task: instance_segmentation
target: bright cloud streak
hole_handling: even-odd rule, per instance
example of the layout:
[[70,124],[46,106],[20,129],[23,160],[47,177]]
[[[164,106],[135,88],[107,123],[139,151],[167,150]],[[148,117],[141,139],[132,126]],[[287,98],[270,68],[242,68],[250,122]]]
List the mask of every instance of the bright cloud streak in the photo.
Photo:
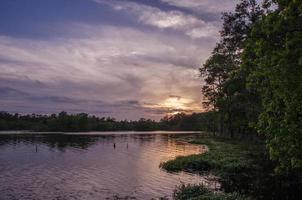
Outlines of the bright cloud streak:
[[[176,9],[166,8],[143,3],[130,1],[96,0],[91,2],[98,9],[103,9],[112,16],[117,16],[116,22],[109,20],[98,24],[99,18],[93,17],[94,22],[77,20],[73,18],[71,22],[60,20],[56,23],[39,25],[31,30],[42,31],[45,26],[50,33],[56,33],[60,29],[61,35],[50,35],[44,38],[31,37],[0,32],[0,110],[25,113],[51,113],[63,110],[70,112],[86,112],[103,116],[112,116],[121,119],[136,119],[142,117],[158,119],[169,113],[174,113],[182,111],[193,112],[202,112],[200,87],[201,81],[198,75],[198,68],[209,55],[216,42],[220,21],[208,21],[193,14]],[[186,4],[182,4],[171,1],[161,1],[165,4],[192,9]],[[76,17],[81,18],[77,12]],[[33,24],[37,23],[34,18]]]
[[196,11],[205,11],[217,13],[233,11],[236,1],[232,0],[214,0],[210,1],[204,0],[161,0],[162,2],[178,7],[189,9]]
[[124,1],[106,0],[94,0],[101,4],[105,4],[111,6],[118,11],[123,11],[131,13],[137,17],[139,22],[144,24],[149,25],[162,29],[167,29],[167,28],[176,30],[186,33],[184,34],[193,38],[193,39],[205,37],[218,39],[219,27],[214,24],[208,23],[192,15],[181,12],[176,10],[168,11],[163,11],[158,8],[132,2],[128,1]]

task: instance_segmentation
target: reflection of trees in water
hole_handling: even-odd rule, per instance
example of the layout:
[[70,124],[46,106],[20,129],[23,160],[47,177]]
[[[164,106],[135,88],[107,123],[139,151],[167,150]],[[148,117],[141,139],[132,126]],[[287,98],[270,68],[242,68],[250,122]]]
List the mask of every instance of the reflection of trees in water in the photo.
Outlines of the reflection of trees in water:
[[95,144],[100,140],[104,140],[104,142],[111,142],[113,139],[113,137],[97,136],[91,136],[75,135],[53,134],[13,134],[9,135],[1,135],[0,138],[0,145],[16,145],[20,143],[30,144],[34,144],[38,145],[40,144],[44,144],[52,148],[57,149],[61,151],[63,151],[68,148],[77,148],[86,149],[91,146]]
[[128,142],[129,138],[136,143],[142,145],[146,143],[153,142],[155,141],[156,137],[154,134],[148,134],[126,135],[80,135],[64,134],[50,133],[48,134],[10,134],[0,135],[0,146],[9,145],[17,145],[21,143],[28,144],[38,145],[42,144],[46,145],[51,148],[61,150],[59,151],[64,151],[69,148],[74,148],[87,149],[92,146],[98,143],[105,144],[111,143],[115,143],[115,139],[118,138],[120,143],[121,141]]
[[137,134],[135,135],[131,135],[131,139],[136,143],[137,143],[142,146],[147,143],[154,142],[156,139],[156,135],[154,134]]
[[137,134],[105,135],[89,135],[81,134],[83,135],[71,134],[50,133],[46,134],[10,134],[0,135],[0,146],[9,145],[17,145],[21,143],[25,144],[38,145],[47,145],[48,147],[62,151],[64,151],[69,148],[87,149],[92,146],[98,144],[104,144],[126,143],[126,147],[128,146],[127,144],[133,142],[138,144],[142,146],[149,143],[159,142],[164,145],[170,145],[175,146],[175,139],[176,139],[174,134],[149,134],[145,133],[141,134]]

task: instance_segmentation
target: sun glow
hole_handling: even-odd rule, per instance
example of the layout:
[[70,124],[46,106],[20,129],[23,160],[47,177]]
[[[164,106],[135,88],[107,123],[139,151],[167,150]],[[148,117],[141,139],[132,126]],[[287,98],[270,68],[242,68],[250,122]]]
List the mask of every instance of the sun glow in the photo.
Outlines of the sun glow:
[[188,104],[191,102],[187,99],[186,99],[179,97],[170,97],[164,101],[162,105],[165,107],[176,110],[184,110],[188,109]]
[[202,108],[201,108],[200,104],[192,99],[186,98],[179,96],[167,96],[169,97],[163,99],[157,103],[155,104],[146,105],[144,106],[153,109],[159,109],[163,111],[165,111],[165,115],[172,116],[181,113],[185,113],[189,114],[195,112],[202,112]]

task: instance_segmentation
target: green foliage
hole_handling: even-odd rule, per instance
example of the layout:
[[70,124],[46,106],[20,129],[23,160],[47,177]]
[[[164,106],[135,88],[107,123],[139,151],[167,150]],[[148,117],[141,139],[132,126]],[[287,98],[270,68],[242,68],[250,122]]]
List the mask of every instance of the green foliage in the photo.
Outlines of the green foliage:
[[134,130],[138,131],[142,131],[159,130],[161,125],[157,122],[152,120],[141,119],[137,121],[128,121],[124,120],[120,121],[116,121],[114,118],[106,117],[99,118],[95,116],[91,116],[85,113],[73,114],[68,114],[65,112],[60,112],[59,114],[45,115],[35,115],[37,114],[27,115],[11,114],[4,112],[0,112],[0,130],[21,130],[44,131],[107,131],[111,131],[126,130],[130,131]]
[[209,173],[213,174],[219,177],[219,181],[221,184],[222,190],[227,193],[238,193],[258,199],[295,199],[302,191],[302,181],[298,174],[276,175],[272,172],[276,163],[271,162],[265,150],[265,144],[260,141],[256,142],[237,140],[225,139],[214,137],[200,136],[191,141],[193,143],[206,145],[209,147],[209,151],[203,154],[177,157],[177,158],[161,164],[161,167],[170,172],[174,172],[185,171],[204,174]]
[[177,172],[183,170],[193,172],[191,171],[206,172],[211,172],[216,175],[220,176],[223,188],[227,190],[235,191],[239,191],[248,190],[249,185],[244,186],[242,180],[238,179],[244,179],[247,185],[247,180],[251,179],[253,175],[252,173],[246,174],[248,172],[252,172],[256,170],[258,166],[255,165],[254,157],[262,157],[265,155],[261,155],[263,149],[263,145],[257,143],[237,142],[225,139],[224,140],[204,137],[199,138],[201,139],[194,140],[194,143],[201,144],[205,144],[209,147],[209,151],[203,154],[177,157],[176,159],[165,162],[161,166],[168,171],[172,172]]
[[187,185],[181,184],[183,185],[178,186],[175,190],[173,194],[173,198],[176,200],[197,199],[200,196],[207,194],[209,191],[205,188],[201,186],[197,185]]
[[205,188],[204,186],[200,185],[186,185],[182,184],[175,189],[173,194],[173,198],[176,200],[189,200],[187,199],[194,200],[246,200],[249,198],[246,198],[236,193],[232,193],[228,194],[224,193],[215,193]]
[[137,121],[128,121],[126,120],[118,121],[113,118],[100,118],[95,116],[91,116],[85,113],[73,114],[68,114],[65,112],[60,112],[59,114],[45,115],[35,115],[37,114],[27,115],[11,114],[4,112],[0,112],[0,130],[21,130],[44,131],[122,131],[147,131],[164,130],[187,131],[209,131],[216,132],[217,114],[214,112],[201,113],[185,114],[182,113],[167,117],[164,117],[159,123],[153,120],[141,118]]
[[261,150],[263,150],[263,145],[257,143],[237,142],[233,142],[233,140],[225,139],[214,139],[210,137],[202,137],[197,140],[195,140],[191,143],[197,144],[201,144],[209,146],[209,151],[199,155],[182,156],[178,157],[174,160],[168,161],[162,164],[162,167],[169,171],[179,171],[185,169],[191,171],[206,171],[213,170],[217,172],[222,171],[229,171],[238,172],[245,171],[252,167],[253,167],[253,160],[251,155],[255,156],[259,156]]
[[223,14],[224,23],[221,33],[221,40],[214,49],[211,56],[200,69],[200,74],[204,79],[205,83],[202,89],[205,100],[204,105],[217,111],[220,113],[219,131],[222,136],[227,134],[233,136],[234,133],[239,133],[244,135],[253,132],[253,130],[249,125],[256,121],[260,109],[258,97],[254,90],[250,90],[245,87],[247,74],[245,71],[241,70],[241,65],[242,61],[241,56],[246,41],[249,35],[254,22],[262,16],[264,11],[257,4],[255,0],[241,0],[234,13],[227,13]]
[[213,132],[217,132],[218,130],[217,131],[218,116],[216,112],[207,112],[203,113],[194,113],[190,115],[187,115],[183,113],[175,114],[177,115],[167,116],[160,120],[160,122],[162,125],[162,129],[167,130],[165,129],[174,130],[187,130],[196,131],[200,130]]
[[256,127],[260,133],[265,134],[271,158],[279,163],[278,171],[302,170],[302,70],[302,1],[294,0],[289,1],[276,1],[278,8],[265,16],[254,25],[251,36],[249,38],[244,51],[244,57],[243,68],[249,71],[248,82],[249,88],[257,90],[261,97],[263,109],[261,113]]
[[277,171],[281,173],[289,173],[293,171],[297,173],[302,170],[302,69],[302,0],[266,0],[261,8],[254,0],[241,0],[234,13],[228,13],[223,15],[224,24],[221,33],[221,40],[213,51],[211,56],[204,65],[200,68],[200,72],[205,81],[203,92],[206,99],[205,105],[219,113],[219,131],[221,135],[228,135],[233,136],[235,132],[244,135],[258,132],[266,137],[267,145],[271,158],[278,163]]

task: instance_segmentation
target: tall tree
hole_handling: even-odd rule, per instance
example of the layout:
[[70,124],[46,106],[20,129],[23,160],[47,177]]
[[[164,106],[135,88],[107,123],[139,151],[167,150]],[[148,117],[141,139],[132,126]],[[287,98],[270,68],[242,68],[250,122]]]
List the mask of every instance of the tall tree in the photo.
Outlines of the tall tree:
[[287,170],[302,169],[302,0],[276,0],[276,9],[272,12],[264,16],[253,28],[252,33],[246,44],[243,59],[244,60],[243,67],[250,72],[248,79],[249,87],[258,91],[261,95],[263,110],[259,117],[257,127],[259,132],[265,134],[271,158],[279,162],[279,169],[289,171]]
[[204,103],[208,108],[212,108],[220,113],[220,131],[222,134],[226,132],[232,135],[235,132],[246,132],[251,118],[256,118],[258,109],[254,109],[258,103],[257,96],[253,90],[248,90],[246,87],[246,79],[247,75],[246,71],[242,70],[241,65],[242,61],[241,57],[246,41],[250,34],[253,25],[263,14],[263,9],[259,6],[255,0],[241,0],[239,4],[237,5],[234,13],[224,13],[222,17],[224,21],[221,33],[221,39],[213,51],[211,56],[200,69],[200,74],[204,79],[205,83],[202,89],[206,101]]

